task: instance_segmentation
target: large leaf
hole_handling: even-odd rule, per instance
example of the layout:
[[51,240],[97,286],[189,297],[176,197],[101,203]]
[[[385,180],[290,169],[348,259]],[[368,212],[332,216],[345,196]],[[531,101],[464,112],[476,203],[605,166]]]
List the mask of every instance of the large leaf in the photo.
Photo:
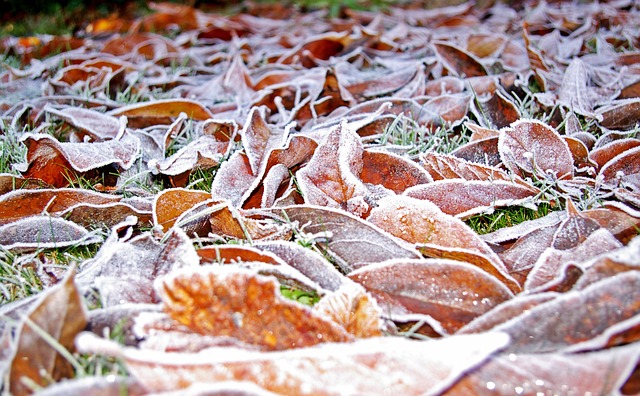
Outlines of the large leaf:
[[122,356],[132,374],[149,389],[157,392],[182,389],[199,382],[224,381],[234,380],[253,383],[265,390],[285,395],[343,393],[376,394],[382,389],[400,394],[415,393],[430,395],[439,394],[449,387],[468,371],[478,366],[494,353],[508,343],[507,337],[500,333],[469,336],[461,336],[435,341],[424,342],[392,337],[367,339],[347,344],[328,344],[321,347],[305,348],[282,352],[260,353],[237,350],[231,355],[227,349],[210,349],[208,354],[163,353],[133,349],[120,349],[94,336],[84,335],[78,339],[79,349],[88,352],[98,349]]
[[21,326],[17,333],[15,351],[11,362],[8,386],[12,394],[17,395],[31,394],[32,390],[28,386],[29,381],[41,386],[46,386],[48,377],[56,380],[71,377],[76,367],[72,367],[70,362],[60,354],[57,348],[61,347],[73,352],[75,336],[84,329],[87,323],[87,315],[83,300],[74,283],[75,269],[72,269],[61,283],[44,292],[22,322]]

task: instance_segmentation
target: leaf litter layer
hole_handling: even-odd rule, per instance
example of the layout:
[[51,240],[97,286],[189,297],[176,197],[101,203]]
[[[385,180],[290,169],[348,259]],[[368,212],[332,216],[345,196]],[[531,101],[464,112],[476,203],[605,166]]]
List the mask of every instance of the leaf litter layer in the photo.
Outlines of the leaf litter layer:
[[79,395],[100,392],[143,394],[482,394],[639,394],[640,308],[637,297],[640,256],[640,89],[640,6],[631,0],[590,4],[527,2],[511,7],[500,3],[478,7],[470,3],[428,10],[416,5],[379,12],[344,10],[338,19],[322,11],[302,12],[271,5],[246,4],[244,13],[228,16],[176,4],[156,3],[148,16],[91,21],[78,36],[5,37],[0,42],[5,57],[0,76],[0,313],[0,372],[5,392]]

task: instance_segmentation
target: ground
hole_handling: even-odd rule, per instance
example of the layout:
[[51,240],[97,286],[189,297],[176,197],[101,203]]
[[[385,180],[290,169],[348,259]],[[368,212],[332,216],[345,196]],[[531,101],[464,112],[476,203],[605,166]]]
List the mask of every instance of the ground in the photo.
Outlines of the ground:
[[638,394],[640,259],[640,66],[640,7],[631,0],[596,3],[540,2],[425,4],[307,2],[292,8],[265,2],[215,9],[163,2],[110,14],[97,9],[75,19],[71,30],[43,32],[16,23],[0,41],[4,56],[0,80],[0,296],[3,390],[9,394],[123,392],[130,394],[196,394],[237,391],[246,394]]

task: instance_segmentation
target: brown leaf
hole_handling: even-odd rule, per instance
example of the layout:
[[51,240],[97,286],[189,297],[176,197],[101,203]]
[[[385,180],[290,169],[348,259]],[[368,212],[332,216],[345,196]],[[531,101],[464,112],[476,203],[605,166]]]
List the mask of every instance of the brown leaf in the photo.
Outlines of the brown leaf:
[[487,332],[499,325],[506,322],[539,305],[555,299],[560,294],[555,292],[539,292],[541,293],[528,294],[522,293],[515,296],[511,299],[500,304],[482,315],[477,317],[458,330],[455,334],[470,334]]
[[56,381],[74,376],[74,369],[68,361],[59,354],[49,341],[39,335],[40,331],[49,335],[52,339],[63,347],[70,351],[74,350],[74,339],[77,334],[84,329],[87,323],[87,315],[82,298],[74,282],[75,269],[71,269],[61,283],[47,290],[39,297],[38,301],[25,318],[17,334],[16,350],[11,361],[10,372],[7,385],[13,395],[33,394],[32,390],[23,380],[27,379],[40,386],[45,386],[49,383],[46,379],[51,378]]
[[638,293],[640,293],[640,274],[634,271],[620,274],[616,276],[596,283],[582,290],[568,292],[549,302],[536,306],[524,314],[496,327],[495,330],[507,332],[513,339],[508,349],[512,353],[540,353],[564,350],[594,349],[608,345],[609,331],[621,331],[624,322],[637,316],[640,309]]
[[465,160],[471,162],[489,166],[497,166],[502,162],[499,151],[499,137],[490,137],[488,138],[482,139],[470,142],[459,147],[450,154],[454,156]]
[[598,108],[598,112],[601,116],[603,120],[599,123],[605,128],[610,129],[624,130],[631,129],[636,125],[637,121],[640,117],[640,99],[636,98],[618,101],[614,101],[612,104]]
[[13,222],[0,226],[0,244],[7,250],[13,249],[18,250],[33,250],[49,248],[60,248],[72,246],[90,245],[102,242],[103,238],[95,232],[89,232],[84,228],[74,223],[60,218],[47,216],[32,216],[22,218]]
[[514,354],[495,356],[488,362],[464,378],[443,394],[445,395],[500,393],[505,394],[530,394],[534,395],[555,394],[617,394],[634,369],[640,353],[636,344],[623,347],[578,354],[547,353],[541,354]]
[[530,198],[536,195],[536,191],[529,187],[506,181],[472,181],[457,179],[441,180],[432,183],[415,186],[405,191],[404,195],[421,200],[427,200],[437,205],[444,213],[464,219],[476,214],[492,210],[493,208],[531,203]]
[[637,191],[640,189],[640,147],[634,147],[616,156],[604,165],[600,170],[599,176],[601,177],[605,183],[615,186],[628,186]]
[[284,146],[288,135],[287,131],[277,129],[268,125],[264,119],[265,115],[261,113],[259,108],[254,107],[250,112],[244,127],[241,133],[242,143],[249,161],[253,175],[259,175],[262,167],[272,150]]
[[0,224],[4,224],[21,218],[35,215],[39,215],[45,212],[50,214],[57,215],[71,208],[80,204],[84,204],[101,205],[111,203],[119,202],[121,197],[99,193],[87,190],[79,189],[61,188],[63,189],[48,189],[32,190],[20,189],[0,196]]
[[486,76],[487,72],[480,62],[472,55],[454,45],[441,42],[432,44],[439,55],[444,59],[447,64],[457,75],[465,77]]
[[231,336],[245,342],[258,345],[268,350],[277,350],[306,347],[322,342],[346,342],[352,339],[340,326],[313,313],[309,308],[281,297],[278,286],[272,279],[252,274],[251,272],[228,266],[206,266],[175,272],[157,282],[157,291],[162,296],[165,311],[176,321],[203,335]]
[[274,353],[238,351],[230,355],[227,349],[212,349],[205,354],[152,353],[148,351],[129,348],[122,350],[104,340],[97,339],[87,333],[82,335],[77,342],[80,349],[86,352],[98,349],[121,355],[132,375],[149,389],[156,392],[183,389],[200,382],[239,381],[253,383],[268,391],[283,395],[316,394],[377,394],[383,389],[394,394],[439,394],[453,384],[467,372],[472,370],[509,342],[503,334],[490,333],[481,335],[460,336],[426,342],[394,337],[371,338],[345,344],[328,344],[321,347],[304,348]]
[[475,232],[460,220],[444,213],[434,203],[404,196],[395,196],[382,199],[378,202],[379,206],[373,209],[367,220],[377,226],[393,235],[411,243],[415,243],[421,251],[429,256],[448,258],[469,262],[480,267],[506,284],[514,292],[519,291],[520,287],[508,273],[506,268],[499,258]]
[[520,119],[521,115],[516,106],[513,102],[505,97],[500,91],[496,91],[488,100],[479,100],[478,103],[480,107],[477,111],[478,120],[482,121],[490,128],[500,128],[508,126]]
[[465,263],[444,259],[402,260],[389,261],[364,267],[349,274],[349,278],[363,285],[367,291],[373,295],[385,314],[393,319],[402,319],[403,315],[419,313],[428,315],[439,321],[446,332],[453,333],[465,324],[488,311],[497,305],[513,297],[509,289],[492,276],[475,266]]
[[185,99],[164,99],[151,102],[138,103],[118,108],[107,113],[112,116],[127,116],[129,127],[141,128],[154,125],[163,124],[169,124],[182,113],[185,113],[188,118],[200,121],[204,121],[214,117],[212,113],[198,102]]
[[468,181],[480,181],[493,180],[512,181],[512,177],[502,170],[496,167],[488,166],[468,161],[451,155],[441,154],[434,152],[428,152],[420,155],[421,164],[427,171],[435,181],[446,179],[464,179]]
[[[106,308],[123,304],[128,302],[135,303],[156,303],[160,301],[153,288],[153,283],[156,278],[163,275],[176,268],[199,265],[199,259],[188,237],[179,229],[173,229],[167,238],[166,242],[163,246],[148,234],[129,239],[125,238],[119,239],[117,232],[118,226],[114,228],[110,236],[95,256],[83,264],[83,271],[77,278],[78,287],[86,294],[90,290],[95,289],[99,291],[101,305]],[[118,227],[128,228],[132,223],[123,223]]]
[[299,186],[307,204],[324,206],[343,209],[360,216],[367,214],[370,208],[364,198],[367,192],[363,182],[359,179],[363,166],[362,156],[364,151],[360,138],[347,123],[343,123],[331,130],[324,142],[319,145],[309,163],[296,174]]
[[177,219],[184,213],[196,205],[205,201],[211,198],[211,194],[201,191],[190,190],[179,188],[169,189],[164,190],[157,195],[153,203],[153,216],[154,224],[162,227],[166,231],[173,227]]
[[533,266],[527,277],[524,288],[529,291],[540,288],[551,283],[561,280],[562,271],[566,268],[568,263],[579,264],[591,258],[622,247],[622,245],[606,230],[602,229],[592,233],[583,241],[578,245],[570,249],[560,250],[552,248],[546,249]]
[[371,263],[375,263],[397,258],[403,258],[412,259],[420,257],[419,253],[413,248],[368,222],[342,211],[333,209],[300,205],[273,210],[275,214],[283,214],[289,221],[298,223],[306,234],[317,238],[317,243],[325,249],[337,263],[344,272],[348,273],[355,269]]
[[399,194],[408,188],[416,185],[428,183],[433,181],[431,177],[421,168],[416,163],[394,154],[380,151],[365,150],[362,157],[363,163],[363,167],[360,175],[362,182],[367,183],[380,185]]
[[270,252],[276,255],[290,266],[296,269],[323,288],[328,290],[335,291],[339,289],[345,282],[345,278],[335,267],[320,254],[310,249],[305,248],[296,243],[287,241],[258,242],[254,246],[264,251]]
[[589,159],[596,163],[600,169],[601,168],[615,157],[633,148],[640,146],[640,139],[627,138],[625,139],[616,140],[595,149],[589,153]]
[[123,169],[127,169],[132,166],[140,151],[140,140],[130,135],[126,135],[120,140],[112,140],[104,142],[90,143],[60,143],[49,135],[41,134],[25,134],[23,138],[28,150],[27,155],[28,168],[22,176],[38,178],[56,187],[64,187],[74,180],[73,171],[84,173],[112,164],[116,165]]
[[93,110],[76,107],[66,107],[61,109],[57,109],[47,105],[43,110],[62,119],[69,124],[85,132],[95,141],[102,141],[116,138],[122,127],[121,122],[115,117]]
[[527,174],[534,174],[540,177],[550,172],[558,178],[571,178],[573,173],[573,158],[567,144],[554,129],[539,121],[523,119],[514,123],[508,128],[501,130],[498,146],[503,163],[513,172],[521,176],[522,171]]

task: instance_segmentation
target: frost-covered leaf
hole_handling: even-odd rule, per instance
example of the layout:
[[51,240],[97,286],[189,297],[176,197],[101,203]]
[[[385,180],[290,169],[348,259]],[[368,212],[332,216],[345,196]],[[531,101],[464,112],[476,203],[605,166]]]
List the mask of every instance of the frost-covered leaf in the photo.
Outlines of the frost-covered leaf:
[[347,123],[342,123],[330,132],[324,141],[318,147],[309,163],[296,174],[299,186],[306,203],[312,205],[317,205],[343,209],[360,216],[369,212],[370,207],[364,198],[368,192],[360,178],[363,166],[362,156],[364,151],[360,138]]
[[262,242],[255,244],[255,247],[274,254],[292,267],[296,269],[325,289],[333,291],[337,290],[344,284],[345,280],[344,276],[328,261],[320,254],[310,249],[305,248],[295,243],[287,241],[271,241],[269,242]]
[[322,342],[346,342],[352,339],[342,327],[323,317],[315,314],[308,308],[300,304],[284,299],[280,294],[276,283],[271,278],[255,275],[251,272],[230,266],[216,266],[212,265],[174,272],[158,281],[155,286],[163,301],[165,311],[176,321],[203,335],[230,336],[251,344],[255,344],[267,350],[278,350],[310,346]]
[[599,175],[603,179],[605,183],[616,186],[627,186],[636,191],[640,190],[640,147],[634,147],[616,156],[605,164],[601,169]]
[[[32,382],[40,386],[46,386],[49,378],[56,380],[73,376],[74,370],[79,367],[72,367],[71,363],[56,350],[56,346],[52,342],[56,343],[69,351],[74,351],[74,337],[84,329],[87,323],[87,315],[83,300],[74,282],[75,269],[71,269],[61,283],[44,292],[22,321],[20,328],[17,332],[15,350],[11,362],[9,377],[6,385],[13,395],[32,394],[28,384]],[[52,339],[47,340],[46,335]]]
[[425,259],[423,260],[393,260],[364,267],[350,273],[348,277],[364,286],[366,290],[374,296],[385,316],[401,319],[405,315],[418,313],[428,315],[439,321],[447,332],[452,333],[473,319],[483,314],[499,304],[513,297],[509,289],[495,278],[477,267],[463,262],[441,259]]
[[173,227],[177,219],[184,213],[196,205],[205,201],[211,199],[211,194],[203,191],[190,190],[179,188],[169,189],[163,191],[157,195],[153,203],[153,216],[155,225],[160,226],[166,231]]
[[94,141],[102,141],[116,138],[121,129],[121,124],[117,117],[112,116],[93,110],[76,107],[68,107],[57,109],[47,105],[44,110],[49,113],[54,115],[62,119],[66,122],[88,134]]
[[44,134],[25,134],[23,140],[28,149],[27,156],[28,167],[22,176],[37,178],[57,187],[64,187],[74,180],[73,171],[84,173],[112,164],[116,165],[123,169],[127,169],[132,166],[140,151],[140,141],[136,138],[127,134],[120,140],[111,140],[103,142],[89,143],[60,143],[51,136]]
[[267,124],[259,108],[254,107],[250,113],[241,134],[243,146],[248,157],[251,168],[254,175],[258,175],[262,166],[272,149],[283,147],[287,138],[287,133],[283,130],[279,130]]
[[292,222],[297,222],[304,232],[317,238],[317,243],[327,249],[328,253],[335,259],[342,270],[348,273],[354,269],[371,263],[375,263],[397,258],[420,258],[419,254],[415,249],[377,227],[343,211],[326,208],[299,205],[274,210],[274,214],[280,214]]
[[414,244],[427,256],[447,258],[469,262],[483,269],[503,282],[513,291],[519,290],[519,286],[511,276],[507,274],[507,269],[499,258],[475,232],[460,220],[443,212],[434,203],[404,196],[387,197],[380,201],[378,207],[373,209],[368,221],[397,237]]
[[0,226],[0,245],[9,250],[13,249],[18,250],[34,250],[48,248],[59,248],[95,244],[103,241],[103,238],[97,233],[88,231],[84,228],[74,223],[60,218],[42,215],[44,216],[35,216],[25,217],[10,223]]
[[622,347],[578,354],[550,353],[536,354],[514,354],[494,356],[485,364],[465,377],[443,394],[445,395],[496,393],[509,394],[617,394],[633,372],[640,353],[637,345],[630,345]]
[[399,194],[408,188],[416,185],[428,183],[433,181],[431,177],[417,164],[402,157],[393,154],[380,151],[365,150],[362,157],[363,163],[362,171],[360,175],[361,179],[364,183],[378,184]]
[[571,178],[573,174],[573,158],[567,144],[553,128],[539,121],[533,120],[521,119],[510,126],[500,131],[499,145],[500,156],[503,162],[510,170],[519,175],[523,173],[529,175],[533,174],[542,177],[549,171],[558,178]]
[[376,337],[382,335],[383,324],[381,318],[382,311],[376,302],[362,287],[350,282],[345,282],[339,289],[334,292],[323,297],[314,307],[314,311],[330,318],[335,322],[343,326],[348,333],[358,338]]
[[150,102],[138,103],[118,108],[106,113],[112,116],[126,116],[128,120],[128,125],[132,127],[136,127],[140,128],[153,125],[164,124],[169,124],[181,113],[185,113],[189,118],[202,121],[213,118],[212,113],[201,104],[195,101],[184,99],[163,99]]
[[331,343],[315,347],[268,353],[250,352],[234,349],[211,349],[205,354],[165,353],[127,348],[118,350],[117,346],[84,333],[77,341],[79,349],[87,352],[97,350],[121,355],[132,375],[149,389],[156,392],[183,389],[197,382],[238,380],[253,383],[266,390],[285,395],[297,395],[303,393],[343,393],[376,394],[382,389],[398,394],[419,393],[429,395],[439,394],[456,382],[465,373],[480,365],[508,343],[508,338],[499,333],[478,335],[460,336],[426,342],[394,337],[372,338],[345,344]]
[[495,327],[496,331],[507,332],[513,339],[507,350],[516,353],[540,353],[558,351],[565,349],[574,350],[600,348],[608,344],[610,336],[608,332],[619,332],[625,328],[625,323],[630,327],[637,325],[637,316],[640,309],[637,305],[640,282],[640,272],[633,271],[619,274],[611,278],[600,281],[578,291],[571,291],[553,300],[539,305],[503,324]]
[[437,205],[444,213],[463,218],[499,207],[519,205],[531,203],[531,199],[536,193],[534,189],[530,187],[506,181],[471,181],[459,179],[451,179],[449,180],[440,180],[432,183],[415,186],[405,191],[404,195],[421,200],[427,200]]

